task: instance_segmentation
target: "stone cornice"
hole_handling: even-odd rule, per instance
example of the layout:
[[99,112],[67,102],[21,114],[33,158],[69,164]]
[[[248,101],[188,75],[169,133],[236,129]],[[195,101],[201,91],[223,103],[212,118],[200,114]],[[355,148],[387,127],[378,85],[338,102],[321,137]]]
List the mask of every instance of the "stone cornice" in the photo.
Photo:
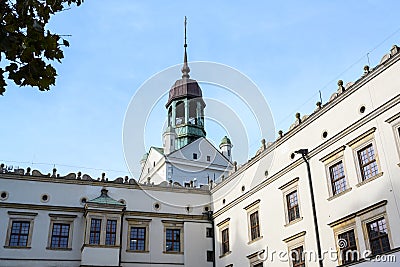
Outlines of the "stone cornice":
[[190,193],[197,194],[210,195],[209,190],[203,189],[194,188],[176,187],[173,186],[167,187],[155,185],[153,186],[145,185],[127,184],[108,182],[84,180],[73,179],[57,178],[45,176],[40,176],[22,175],[10,173],[0,173],[0,179],[5,179],[24,180],[41,182],[58,183],[68,184],[85,185],[104,187],[122,188],[131,189],[150,191],[165,191],[179,193]]
[[[188,221],[204,221],[205,223],[209,223],[205,215],[191,215],[185,214],[165,213],[154,212],[138,211],[130,211],[128,210],[124,212],[125,216],[130,217],[136,217],[134,218],[127,218],[127,220],[147,220],[138,217],[164,218]],[[83,207],[58,206],[44,205],[31,204],[13,203],[8,203],[0,202],[0,208],[31,210],[58,211],[56,212],[71,212],[80,213],[84,214],[85,211]],[[39,213],[12,211],[7,211],[11,215],[35,216]],[[65,213],[61,214],[49,214],[50,217],[56,216],[63,217],[77,217],[76,215],[68,214]],[[111,213],[107,210],[91,210],[91,212],[106,212]],[[122,212],[112,212],[116,214],[120,214]]]
[[381,207],[386,205],[387,204],[387,200],[383,200],[374,204],[362,209],[358,211],[345,216],[339,219],[327,224],[331,227],[333,227],[344,222],[356,217],[364,214],[370,211]]

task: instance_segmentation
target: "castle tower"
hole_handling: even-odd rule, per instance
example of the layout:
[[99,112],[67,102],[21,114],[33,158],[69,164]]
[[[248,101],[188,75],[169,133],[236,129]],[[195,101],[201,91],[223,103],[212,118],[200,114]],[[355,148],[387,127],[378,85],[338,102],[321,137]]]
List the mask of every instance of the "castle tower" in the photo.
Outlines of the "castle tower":
[[[204,109],[206,105],[202,98],[202,91],[196,80],[190,79],[189,73],[190,71],[187,60],[186,26],[186,16],[185,19],[185,32],[184,55],[184,63],[182,69],[182,78],[176,81],[169,91],[169,98],[166,106],[168,117],[168,126],[166,131],[163,135],[164,139],[164,149],[170,152],[179,149],[201,137],[205,137],[206,135],[204,124]],[[169,144],[171,149],[166,148],[166,144]],[[170,140],[171,137],[175,140]],[[173,131],[175,135],[171,134]]]
[[231,162],[232,162],[232,151],[231,151],[233,146],[230,139],[226,136],[224,136],[221,141],[221,142],[219,146],[220,149],[222,154]]

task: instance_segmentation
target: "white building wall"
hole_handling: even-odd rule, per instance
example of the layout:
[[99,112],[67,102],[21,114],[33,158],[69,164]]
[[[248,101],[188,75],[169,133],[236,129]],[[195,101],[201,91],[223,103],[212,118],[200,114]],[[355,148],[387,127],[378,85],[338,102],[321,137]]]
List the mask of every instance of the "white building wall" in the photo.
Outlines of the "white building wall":
[[[216,224],[229,218],[231,253],[219,259],[217,255],[217,266],[225,266],[229,264],[236,266],[244,266],[250,264],[246,256],[265,248],[280,251],[287,251],[289,246],[282,240],[305,230],[305,249],[316,251],[316,241],[312,218],[310,194],[305,163],[298,154],[291,160],[290,154],[301,148],[309,148],[311,157],[310,161],[322,249],[336,248],[333,230],[328,224],[383,200],[387,200],[386,212],[391,233],[391,249],[400,247],[399,236],[400,231],[399,196],[400,185],[399,181],[400,171],[398,167],[400,160],[392,126],[386,120],[400,112],[399,100],[400,84],[400,62],[396,63],[347,97],[343,99],[336,105],[328,104],[328,111],[321,114],[315,114],[287,134],[298,132],[288,139],[284,137],[275,143],[276,147],[272,152],[266,152],[229,177],[212,191],[213,206]],[[350,141],[376,126],[374,134],[376,144],[375,148],[383,176],[360,186],[357,174],[358,163],[354,158],[352,148],[345,145]],[[320,159],[345,144],[344,158],[348,186],[352,188],[350,192],[330,200],[328,182],[325,165]],[[279,187],[299,176],[298,187],[298,194],[302,219],[293,225],[286,225],[283,193]],[[253,202],[260,198],[260,219],[262,240],[249,244],[245,206]],[[359,120],[363,119],[383,105],[390,104],[391,99],[396,99],[387,109],[383,109],[373,118],[357,124]],[[359,222],[356,229],[359,242],[359,250],[365,249],[364,233]],[[217,226],[215,234],[217,238],[217,254],[221,247],[220,233]],[[325,260],[325,266],[337,266],[337,262]],[[272,266],[288,266],[287,262],[274,262]],[[363,104],[367,109],[362,115],[359,110]],[[322,131],[328,131],[327,139],[322,138]],[[318,266],[318,263],[311,262],[306,266]],[[269,177],[264,177],[267,170]],[[397,266],[395,262],[390,266]],[[342,133],[343,137],[337,138]]]

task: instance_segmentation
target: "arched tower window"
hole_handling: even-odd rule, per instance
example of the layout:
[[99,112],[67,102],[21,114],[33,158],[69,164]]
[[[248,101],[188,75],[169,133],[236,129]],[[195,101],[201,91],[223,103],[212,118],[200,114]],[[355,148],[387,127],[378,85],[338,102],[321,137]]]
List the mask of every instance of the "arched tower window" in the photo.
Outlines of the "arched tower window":
[[191,124],[197,125],[198,124],[197,115],[197,101],[193,100],[192,99],[189,103],[189,119],[188,123]]
[[168,110],[168,126],[172,126],[172,106],[170,106]]
[[185,105],[183,101],[178,101],[176,105],[176,120],[175,124],[177,125],[184,124],[185,122]]

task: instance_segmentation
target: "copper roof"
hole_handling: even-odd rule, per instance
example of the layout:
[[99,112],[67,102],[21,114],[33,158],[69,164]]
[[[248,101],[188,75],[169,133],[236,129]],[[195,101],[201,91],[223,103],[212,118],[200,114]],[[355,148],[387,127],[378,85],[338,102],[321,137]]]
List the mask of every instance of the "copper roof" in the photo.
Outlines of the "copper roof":
[[192,98],[202,97],[202,93],[201,89],[196,80],[191,79],[187,78],[184,78],[177,80],[173,86],[171,88],[169,92],[169,98],[166,107],[168,107],[173,100],[185,98],[191,99]]

